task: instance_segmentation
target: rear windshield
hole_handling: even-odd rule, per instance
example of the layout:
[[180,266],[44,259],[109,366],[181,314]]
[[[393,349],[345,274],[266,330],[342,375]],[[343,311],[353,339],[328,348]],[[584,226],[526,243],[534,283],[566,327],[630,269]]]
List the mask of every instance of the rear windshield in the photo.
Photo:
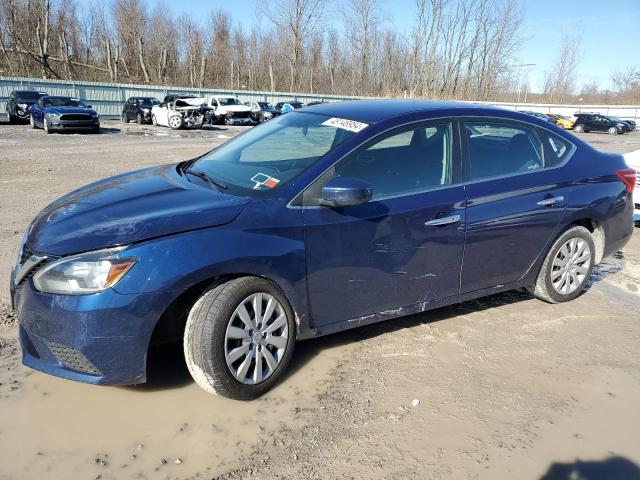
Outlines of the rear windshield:
[[281,116],[249,131],[206,155],[196,162],[192,168],[226,184],[245,189],[257,191],[275,189],[289,182],[312,165],[322,157],[355,133],[333,123],[325,115],[309,114],[299,112]]
[[160,103],[158,99],[151,97],[139,97],[136,99],[137,103],[147,105],[157,105]]
[[40,96],[42,96],[40,93],[36,92],[17,92],[16,95],[16,100],[21,101],[29,101],[33,102],[37,101]]
[[49,97],[44,100],[44,106],[61,107],[85,107],[84,103],[79,100],[74,98],[62,97]]

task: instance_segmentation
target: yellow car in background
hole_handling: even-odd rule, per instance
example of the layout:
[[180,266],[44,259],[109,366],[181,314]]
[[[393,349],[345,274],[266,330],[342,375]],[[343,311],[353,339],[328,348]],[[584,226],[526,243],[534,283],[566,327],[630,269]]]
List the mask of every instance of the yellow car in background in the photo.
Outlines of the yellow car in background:
[[557,114],[551,114],[553,113],[547,115],[552,118],[553,118],[555,124],[565,129],[572,129],[574,125],[575,120],[569,117]]

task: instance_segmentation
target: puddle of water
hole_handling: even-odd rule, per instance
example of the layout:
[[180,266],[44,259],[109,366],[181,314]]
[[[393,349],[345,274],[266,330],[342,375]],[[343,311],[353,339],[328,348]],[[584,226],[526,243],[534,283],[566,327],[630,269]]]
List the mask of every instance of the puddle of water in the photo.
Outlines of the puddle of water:
[[[263,436],[276,436],[282,423],[294,427],[298,421],[295,411],[313,407],[329,377],[329,372],[354,344],[337,345],[332,338],[302,342],[294,355],[291,374],[274,390],[260,399],[250,402],[240,402],[207,394],[186,377],[170,380],[171,385],[128,387],[99,387],[72,382],[29,371],[17,395],[3,399],[0,411],[0,449],[3,459],[0,463],[0,477],[15,480],[39,478],[100,478],[182,478],[199,474],[214,474],[230,466],[244,454]],[[178,457],[182,464],[174,463]]]

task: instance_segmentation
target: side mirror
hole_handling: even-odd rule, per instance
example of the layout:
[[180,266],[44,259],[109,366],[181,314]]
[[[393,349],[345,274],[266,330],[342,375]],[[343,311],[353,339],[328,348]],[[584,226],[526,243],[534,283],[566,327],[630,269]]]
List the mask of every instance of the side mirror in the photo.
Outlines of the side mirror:
[[90,109],[91,107],[92,109],[92,105],[86,105],[85,107]]
[[336,177],[326,183],[322,189],[322,204],[328,206],[337,207],[342,206],[359,205],[364,204],[370,201],[373,193],[372,188],[367,182],[358,179],[346,177]]

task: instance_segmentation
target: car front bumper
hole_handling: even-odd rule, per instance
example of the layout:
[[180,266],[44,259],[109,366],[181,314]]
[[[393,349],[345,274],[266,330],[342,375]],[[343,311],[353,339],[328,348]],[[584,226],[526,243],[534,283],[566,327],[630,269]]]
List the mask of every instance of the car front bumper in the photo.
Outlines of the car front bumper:
[[13,272],[11,282],[12,303],[17,313],[23,364],[36,370],[59,377],[87,383],[105,385],[120,385],[142,383],[146,381],[146,362],[148,346],[154,326],[168,305],[166,292],[136,295],[122,295],[111,289],[94,295],[57,295],[41,293],[35,289],[30,278],[17,287],[13,283]]
[[90,120],[62,120],[50,121],[49,126],[49,130],[93,130],[99,128],[100,123],[98,118],[94,118]]
[[235,117],[231,117],[227,119],[227,123],[231,125],[250,125],[253,123],[253,119],[251,117],[241,118]]

